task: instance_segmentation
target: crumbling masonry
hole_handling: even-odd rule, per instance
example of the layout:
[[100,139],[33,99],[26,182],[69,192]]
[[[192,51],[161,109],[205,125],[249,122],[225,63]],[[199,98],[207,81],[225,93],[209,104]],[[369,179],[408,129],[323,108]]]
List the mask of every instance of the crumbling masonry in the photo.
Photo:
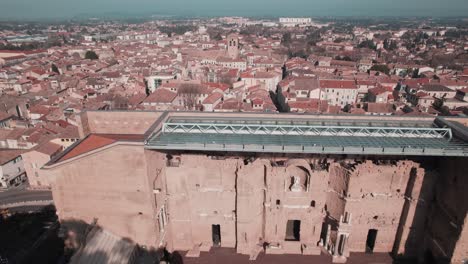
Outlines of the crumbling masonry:
[[[65,154],[46,166],[54,181],[53,194],[60,220],[75,219],[91,222],[97,217],[99,225],[120,236],[129,238],[142,245],[187,251],[187,256],[195,256],[216,246],[234,248],[241,254],[248,254],[252,260],[263,250],[268,254],[302,254],[307,255],[332,254],[334,262],[345,262],[350,252],[390,252],[395,256],[414,257],[420,260],[430,251],[433,257],[451,260],[454,264],[467,257],[468,239],[466,223],[468,180],[466,176],[466,157],[420,157],[414,156],[313,154],[299,153],[218,152],[185,149],[161,150],[145,148],[144,139],[159,128],[157,123],[147,121],[161,119],[161,113],[153,112],[129,113],[89,112],[85,114],[82,133],[89,135]],[[112,122],[132,114],[125,122],[134,122],[134,127]]]

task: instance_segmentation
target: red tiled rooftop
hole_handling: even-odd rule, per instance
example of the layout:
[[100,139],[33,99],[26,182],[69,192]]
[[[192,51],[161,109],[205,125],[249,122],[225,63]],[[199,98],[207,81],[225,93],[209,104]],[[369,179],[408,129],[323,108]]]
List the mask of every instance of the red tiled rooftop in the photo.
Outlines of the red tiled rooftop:
[[156,89],[156,91],[149,95],[143,102],[146,103],[172,103],[175,98],[177,97],[177,93],[169,91],[170,90],[159,88],[161,89]]
[[0,149],[0,165],[2,165],[14,159],[19,156],[27,150],[13,149]]
[[356,89],[357,87],[354,80],[320,80],[320,86],[321,88],[348,89]]
[[392,92],[393,89],[389,87],[384,86],[380,86],[378,87],[377,87],[369,89],[369,93],[371,93],[375,95],[379,95],[384,93],[387,92]]
[[37,151],[48,155],[51,156],[61,151],[62,150],[62,146],[51,142],[45,142],[37,147],[36,149]]
[[10,114],[6,112],[0,111],[0,121],[2,121],[12,117],[12,114]]
[[368,108],[367,112],[376,113],[391,113],[395,110],[393,108],[393,104],[381,103],[368,103]]
[[222,83],[218,83],[209,82],[205,83],[201,83],[204,85],[212,88],[218,88],[222,90],[223,91],[228,90],[230,86],[228,84]]
[[223,96],[223,94],[216,92],[214,93],[213,93],[206,98],[202,103],[205,104],[212,104],[216,102],[222,98]]
[[80,142],[64,155],[55,162],[60,162],[80,155],[112,144],[118,141],[143,141],[143,135],[123,134],[91,134]]

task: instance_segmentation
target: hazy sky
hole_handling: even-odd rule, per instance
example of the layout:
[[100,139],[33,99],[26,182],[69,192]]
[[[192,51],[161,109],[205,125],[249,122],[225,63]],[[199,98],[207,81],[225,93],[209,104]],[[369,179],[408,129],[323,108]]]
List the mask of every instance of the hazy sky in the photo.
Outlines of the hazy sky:
[[251,16],[355,16],[461,16],[468,17],[468,0],[228,0],[91,0],[0,0],[0,20],[15,18],[27,19],[48,18],[69,18],[83,14],[98,15],[103,14],[118,13],[123,15],[150,14],[186,15],[193,16],[221,16],[228,15]]

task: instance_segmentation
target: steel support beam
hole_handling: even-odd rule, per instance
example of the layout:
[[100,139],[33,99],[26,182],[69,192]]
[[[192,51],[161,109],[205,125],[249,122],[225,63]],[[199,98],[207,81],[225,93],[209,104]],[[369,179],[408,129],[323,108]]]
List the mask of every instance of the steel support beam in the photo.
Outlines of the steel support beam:
[[207,123],[163,123],[162,133],[176,133],[221,134],[240,134],[263,135],[287,135],[310,136],[328,136],[371,137],[424,138],[443,138],[452,139],[452,132],[450,128],[422,128],[400,127],[370,127],[348,126],[325,126],[303,125],[279,125],[257,124],[227,124],[217,123],[213,124]]

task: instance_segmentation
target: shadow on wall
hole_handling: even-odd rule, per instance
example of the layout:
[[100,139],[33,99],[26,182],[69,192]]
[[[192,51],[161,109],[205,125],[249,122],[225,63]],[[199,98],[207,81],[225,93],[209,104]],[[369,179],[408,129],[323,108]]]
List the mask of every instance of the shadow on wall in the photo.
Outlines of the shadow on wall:
[[428,260],[432,260],[436,263],[449,263],[462,262],[460,258],[465,257],[462,249],[463,244],[457,246],[457,243],[467,243],[464,241],[459,241],[463,229],[463,225],[468,211],[468,191],[468,179],[466,176],[466,158],[444,158],[437,160],[437,168],[441,175],[437,180],[435,185],[436,191],[428,216],[427,223],[428,228],[426,234],[426,240],[424,245],[426,249],[425,255]]
[[[455,232],[451,226],[445,212],[451,208],[442,208],[444,203],[453,203],[450,201],[442,201],[450,197],[457,197],[463,201],[467,199],[467,192],[461,191],[463,188],[454,187],[463,184],[450,182],[454,178],[462,178],[463,163],[462,159],[433,158],[421,162],[422,166],[426,171],[422,183],[419,197],[412,197],[411,193],[415,183],[416,175],[415,177],[416,169],[412,169],[406,191],[404,196],[420,200],[415,210],[413,222],[405,224],[411,227],[404,247],[406,252],[397,256],[393,264],[419,263],[430,264],[448,264],[455,248],[461,229]],[[436,253],[431,251],[431,242],[435,237],[443,247],[447,256],[443,257]],[[461,216],[461,223],[463,223],[464,217],[467,213],[467,207],[465,203],[463,207],[455,205],[456,209],[455,215]],[[402,220],[407,216],[410,209],[410,203],[407,201],[403,207]],[[401,242],[401,232],[400,228],[394,243],[396,248]],[[451,196],[446,194],[451,192]]]
[[[423,252],[424,236],[427,229],[427,220],[429,207],[433,200],[434,192],[434,186],[436,179],[436,174],[433,172],[439,169],[433,165],[437,162],[432,159],[430,161],[426,160],[421,163],[425,171],[421,185],[419,196],[412,195],[417,181],[417,168],[412,168],[410,174],[404,196],[412,199],[406,200],[401,215],[402,219],[407,219],[411,206],[415,206],[409,200],[419,200],[414,213],[414,216],[411,223],[405,223],[406,226],[410,226],[410,231],[405,242],[404,249],[405,247],[404,254],[397,255],[397,259],[394,263],[402,264],[405,263],[417,263],[423,259],[424,259],[423,263],[429,264],[436,263],[428,256],[423,256]],[[401,244],[401,233],[398,231],[396,241]]]

